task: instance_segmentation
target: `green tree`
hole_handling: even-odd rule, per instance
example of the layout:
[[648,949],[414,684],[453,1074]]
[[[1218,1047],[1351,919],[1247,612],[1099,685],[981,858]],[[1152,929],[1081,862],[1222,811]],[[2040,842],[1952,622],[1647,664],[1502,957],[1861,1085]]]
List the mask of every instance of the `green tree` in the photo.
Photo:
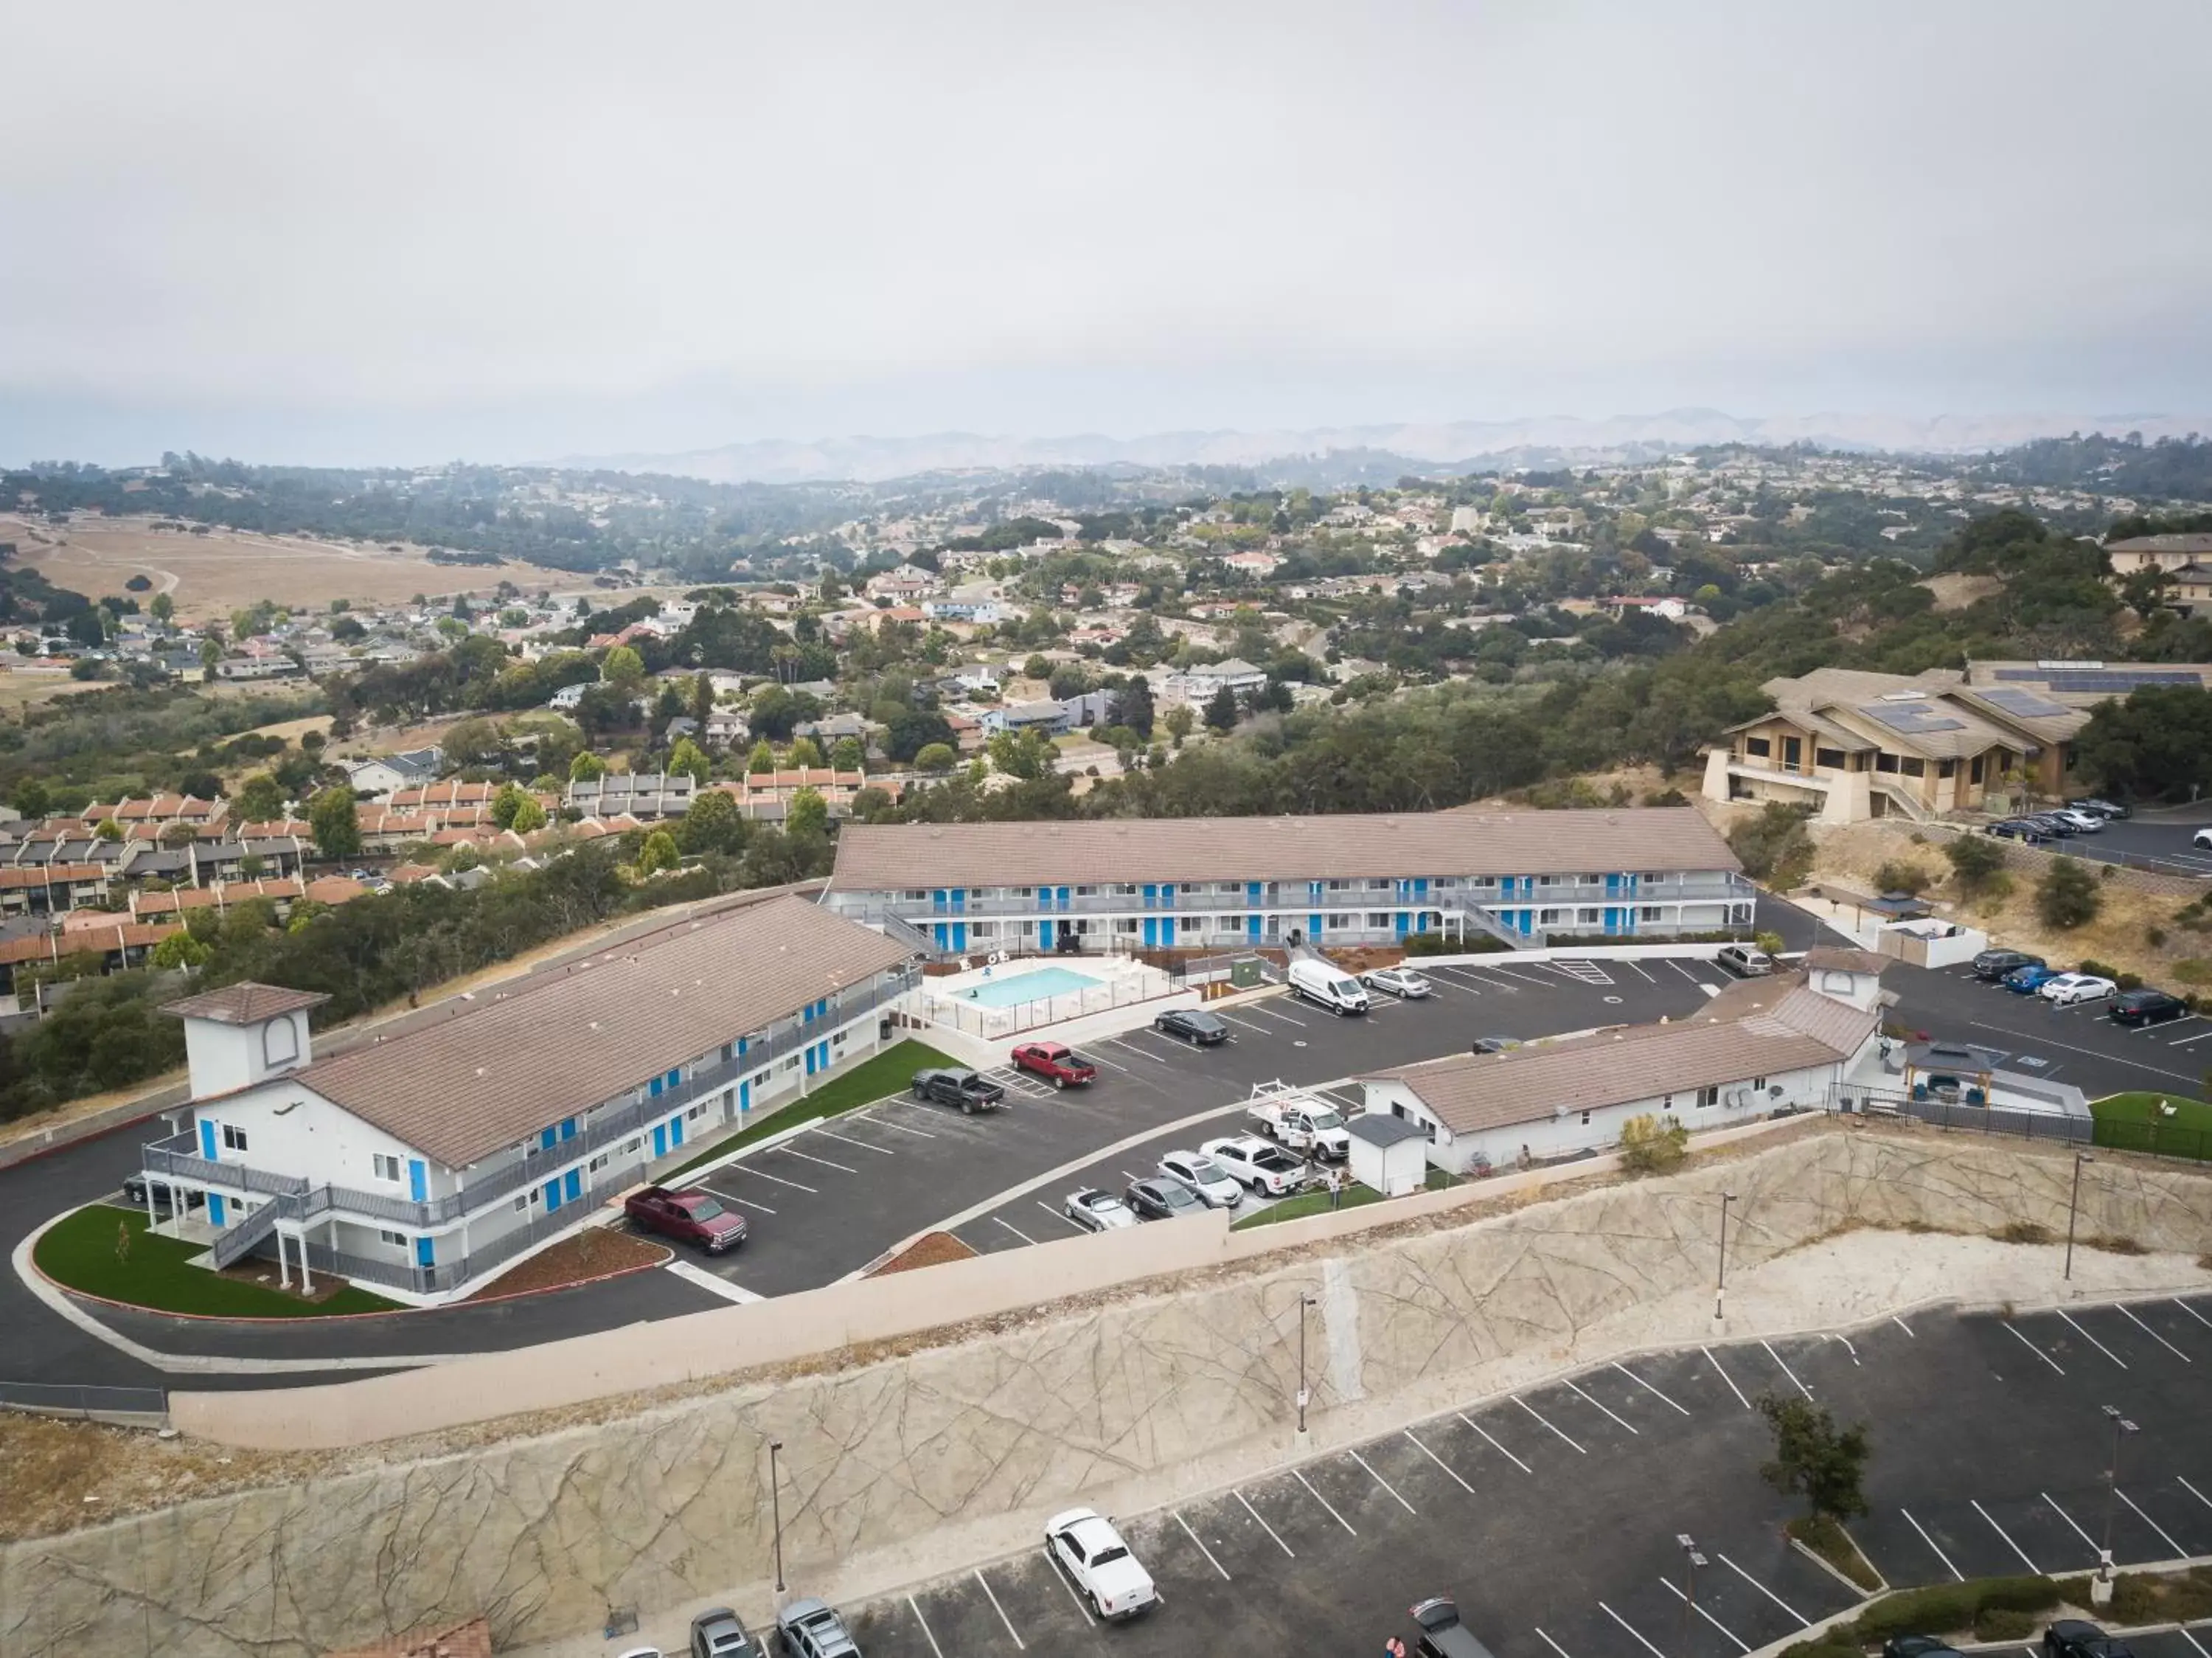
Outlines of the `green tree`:
[[914,764],[918,770],[933,774],[949,772],[957,762],[957,753],[951,744],[934,742],[924,746],[914,757]]
[[725,789],[708,789],[698,794],[676,827],[682,850],[690,855],[737,854],[743,850],[746,826],[734,796]]
[[1216,692],[1206,705],[1204,715],[1205,722],[1209,728],[1218,733],[1227,734],[1234,729],[1238,721],[1238,709],[1234,692],[1224,683]]
[[1869,1512],[1862,1484],[1870,1450],[1866,1423],[1838,1429],[1830,1411],[1808,1399],[1765,1393],[1756,1405],[1774,1435],[1775,1454],[1759,1467],[1761,1478],[1779,1494],[1803,1496],[1812,1518],[1842,1523]]
[[544,808],[535,797],[525,795],[507,826],[517,834],[527,835],[544,827],[549,820]]
[[1115,703],[1115,722],[1135,731],[1140,739],[1149,741],[1152,735],[1156,715],[1154,699],[1149,681],[1140,675],[1133,674],[1119,692]]
[[1180,748],[1195,725],[1195,718],[1188,705],[1178,704],[1169,710],[1163,722],[1176,747]]
[[1788,890],[1800,885],[1811,869],[1816,850],[1806,828],[1807,808],[1779,802],[1765,804],[1759,816],[1736,825],[1728,834],[1729,843],[1749,875],[1777,890]]
[[2046,925],[2061,930],[2078,928],[2094,919],[2101,909],[2102,894],[2099,881],[2080,861],[2062,856],[2054,859],[2036,887],[2037,913]]
[[315,795],[309,806],[308,820],[319,854],[327,860],[345,860],[359,856],[362,845],[355,795],[349,789],[331,786]]
[[167,970],[190,969],[203,966],[214,954],[212,948],[191,937],[188,932],[179,930],[166,936],[155,947],[150,958],[154,966]]
[[469,718],[456,722],[447,729],[439,744],[447,761],[459,768],[489,765],[502,758],[505,746],[499,731],[489,719]]
[[1672,1116],[1657,1116],[1647,1112],[1627,1120],[1622,1126],[1620,1145],[1623,1167],[1636,1173],[1666,1173],[1680,1167],[1686,1156],[1688,1133],[1686,1127]]
[[509,782],[502,784],[495,795],[490,804],[490,815],[495,825],[501,829],[508,829],[514,826],[517,814],[525,804],[530,802],[531,797],[516,783]]
[[211,632],[202,640],[199,649],[204,680],[212,683],[217,677],[217,665],[223,660],[224,651],[221,641]]
[[690,775],[697,784],[703,786],[712,777],[712,765],[708,757],[693,739],[687,735],[678,740],[671,752],[666,768],[670,773],[685,773]]
[[793,768],[807,767],[817,768],[824,765],[823,757],[819,744],[811,736],[799,736],[794,740],[788,752],[787,764]]
[[635,695],[645,679],[646,672],[642,659],[638,651],[627,645],[617,645],[609,650],[601,666],[602,680],[619,694],[626,697]]
[[606,762],[598,754],[587,749],[578,752],[570,762],[568,775],[571,781],[592,781],[602,778],[607,774]]
[[175,611],[174,600],[171,594],[165,591],[155,595],[150,602],[149,612],[155,620],[165,627],[173,621]]
[[1923,867],[1906,860],[1893,859],[1885,862],[1876,869],[1874,879],[1881,893],[1900,893],[1918,896],[1935,882],[1935,876]]
[[124,838],[124,831],[120,823],[112,818],[100,820],[94,828],[94,837],[100,840],[110,842],[119,841]]
[[1044,680],[1048,679],[1052,670],[1048,660],[1040,654],[1031,654],[1024,664],[1023,672],[1025,678],[1034,680]]
[[860,771],[864,768],[866,759],[865,747],[859,739],[848,736],[838,739],[833,747],[830,759],[830,765],[838,771]]
[[676,867],[680,862],[680,851],[674,837],[666,829],[657,829],[647,835],[641,844],[637,861],[637,867],[641,875],[650,875]]
[[801,788],[793,793],[787,812],[786,833],[795,838],[805,835],[826,836],[829,824],[827,806],[822,795],[812,788]]
[[276,820],[284,816],[285,792],[272,776],[264,772],[250,775],[239,786],[231,801],[231,817],[235,820],[256,822]]
[[750,752],[747,764],[748,775],[763,775],[775,772],[778,769],[775,753],[770,743],[764,738],[756,743]]
[[25,777],[16,785],[10,797],[10,803],[24,818],[34,820],[45,818],[52,808],[51,795],[45,783],[35,777]]
[[2003,850],[1993,838],[1963,833],[1946,842],[1943,850],[1960,892],[1972,895],[1984,890],[1994,877],[2007,867]]

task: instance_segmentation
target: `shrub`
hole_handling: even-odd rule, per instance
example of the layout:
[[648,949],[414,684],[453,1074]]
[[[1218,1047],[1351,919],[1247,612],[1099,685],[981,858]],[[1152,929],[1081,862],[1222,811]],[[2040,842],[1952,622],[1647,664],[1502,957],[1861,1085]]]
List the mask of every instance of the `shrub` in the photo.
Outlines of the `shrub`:
[[1968,1627],[1979,1607],[1978,1583],[1970,1582],[1938,1585],[1903,1592],[1881,1600],[1860,1616],[1850,1627],[1861,1642],[1882,1642],[1898,1634],[1955,1631]]
[[2052,1240],[2053,1235],[2050,1228],[2038,1222],[2017,1220],[2009,1222],[1992,1231],[1990,1235],[1998,1241],[2013,1244],[2045,1244]]
[[2183,984],[2199,986],[2212,984],[2212,962],[2200,958],[2185,958],[2175,963],[2172,970],[2173,978]]
[[1814,848],[1805,826],[1810,809],[1773,801],[1764,806],[1759,817],[1738,824],[1728,835],[1729,844],[1750,876],[1780,891],[1800,886],[1814,863]]
[[1650,808],[1676,808],[1689,805],[1688,798],[1678,789],[1670,787],[1664,789],[1647,793],[1642,803]]
[[2054,860],[2037,886],[2036,900],[2038,914],[2046,925],[2063,930],[2079,927],[2095,918],[2101,908],[2102,896],[2097,881],[2078,860],[2061,856]]
[[2004,872],[2006,861],[2003,850],[1993,839],[1962,835],[1951,839],[1942,847],[1943,855],[1949,863],[1955,880],[1962,893],[1977,893],[1986,887],[1993,878]]
[[2127,1256],[2140,1256],[2149,1253],[2145,1246],[2133,1237],[2118,1234],[2098,1234],[2081,1240],[2085,1247],[2105,1253]]
[[1918,895],[1934,883],[1934,877],[1919,865],[1901,860],[1892,860],[1883,863],[1875,872],[1874,879],[1881,893],[1899,892]]
[[1623,1166],[1635,1173],[1665,1173],[1680,1166],[1686,1155],[1688,1131],[1675,1119],[1646,1113],[1628,1120],[1623,1126],[1620,1143]]
[[2162,948],[2166,942],[2167,936],[2164,929],[2153,924],[2146,930],[2145,936],[2147,944],[2154,949]]
[[2039,1621],[2036,1614],[2028,1612],[1985,1605],[1974,1619],[1973,1631],[1978,1639],[1990,1642],[2025,1637],[2034,1632]]

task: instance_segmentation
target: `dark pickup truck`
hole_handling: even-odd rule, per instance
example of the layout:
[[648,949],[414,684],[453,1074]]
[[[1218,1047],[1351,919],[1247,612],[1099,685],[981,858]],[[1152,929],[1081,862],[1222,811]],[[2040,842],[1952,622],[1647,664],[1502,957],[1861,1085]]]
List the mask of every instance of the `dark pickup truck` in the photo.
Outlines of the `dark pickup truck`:
[[693,1189],[674,1192],[658,1186],[648,1186],[629,1195],[624,1204],[626,1217],[640,1229],[697,1244],[711,1254],[723,1253],[744,1242],[748,1230],[746,1220],[706,1191]]
[[958,1069],[940,1069],[920,1071],[912,1077],[911,1093],[914,1099],[957,1106],[965,1114],[1002,1107],[1006,1090],[971,1070]]

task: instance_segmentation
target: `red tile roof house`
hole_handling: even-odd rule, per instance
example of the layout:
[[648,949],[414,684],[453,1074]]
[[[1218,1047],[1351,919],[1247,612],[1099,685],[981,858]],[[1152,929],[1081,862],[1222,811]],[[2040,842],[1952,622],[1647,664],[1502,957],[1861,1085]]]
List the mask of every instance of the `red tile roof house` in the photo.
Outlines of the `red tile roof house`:
[[188,997],[166,1009],[185,1022],[193,1123],[185,1133],[143,1150],[149,1184],[205,1194],[204,1216],[149,1190],[149,1203],[186,1219],[161,1223],[210,1242],[218,1267],[259,1253],[275,1256],[282,1279],[332,1272],[414,1304],[434,1305],[470,1294],[511,1264],[574,1230],[599,1205],[760,1112],[802,1094],[817,1077],[879,1051],[882,1010],[909,993],[915,973],[908,948],[799,898],[780,897],[733,909],[653,940],[630,942],[477,998],[445,1003],[447,1015],[319,1062],[313,1056],[307,1015],[321,996],[249,983]]

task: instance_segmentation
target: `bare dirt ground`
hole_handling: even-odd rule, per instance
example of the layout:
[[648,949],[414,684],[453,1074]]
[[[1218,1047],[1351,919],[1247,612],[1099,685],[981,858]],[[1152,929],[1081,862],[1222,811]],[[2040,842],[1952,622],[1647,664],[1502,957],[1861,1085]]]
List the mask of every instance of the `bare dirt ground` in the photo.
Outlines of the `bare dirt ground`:
[[401,603],[420,594],[490,593],[503,578],[526,588],[578,587],[589,578],[520,563],[500,567],[433,564],[420,547],[349,543],[222,530],[203,535],[155,529],[151,518],[119,518],[57,526],[0,514],[0,539],[16,542],[18,564],[36,570],[55,584],[94,597],[123,593],[131,576],[143,574],[154,583],[141,599],[170,592],[182,619],[222,618],[264,599],[295,611],[320,611],[341,596],[357,603]]
[[872,1270],[868,1276],[878,1277],[968,1259],[978,1252],[950,1233],[933,1231],[923,1234],[902,1252]]
[[673,1252],[664,1245],[633,1234],[593,1226],[532,1256],[465,1299],[476,1302],[579,1283],[629,1270],[659,1265],[672,1259]]

